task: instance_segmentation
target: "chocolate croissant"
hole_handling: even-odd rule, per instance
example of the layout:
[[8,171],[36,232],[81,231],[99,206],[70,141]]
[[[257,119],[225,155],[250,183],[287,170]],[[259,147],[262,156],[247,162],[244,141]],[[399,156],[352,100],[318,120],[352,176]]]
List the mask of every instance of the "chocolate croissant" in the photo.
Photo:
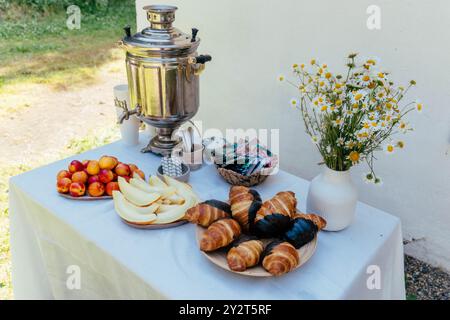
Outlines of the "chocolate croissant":
[[281,215],[287,216],[291,218],[296,212],[297,200],[295,196],[295,193],[291,192],[279,192],[276,196],[269,200],[264,202],[261,208],[257,211],[255,222],[256,222],[262,219],[266,216],[270,215],[274,213],[283,214]]
[[238,272],[242,272],[250,268],[255,266],[259,263],[261,255],[264,250],[264,246],[262,241],[256,239],[248,238],[242,240],[235,244],[233,248],[231,248],[227,255],[227,261],[229,266],[231,270]]
[[277,238],[289,229],[291,225],[291,218],[296,211],[297,201],[294,192],[280,192],[273,198],[263,203],[256,213],[253,226],[251,224],[251,233],[263,238]]
[[312,214],[311,214],[298,213],[294,215],[294,219],[298,218],[302,218],[307,220],[311,220],[317,227],[319,231],[324,229],[326,227],[327,223],[325,219],[318,215]]
[[254,190],[241,186],[234,186],[230,189],[229,198],[233,218],[238,221],[244,231],[248,231],[252,222],[253,224],[254,217],[249,217],[249,211],[252,206],[256,203],[262,202],[258,193]]
[[275,276],[280,276],[289,272],[295,269],[300,263],[300,257],[298,251],[288,242],[275,241],[268,245],[264,252],[263,256],[264,256],[262,264],[264,269],[270,273]]
[[225,218],[231,217],[231,208],[229,204],[220,201],[214,200],[209,200],[194,207],[190,209],[186,212],[185,219],[192,223],[194,223],[206,228],[218,220]]
[[233,219],[225,219],[219,220],[210,225],[208,229],[203,233],[200,243],[200,249],[205,252],[211,252],[229,245],[241,235],[241,229],[239,223]]
[[316,236],[319,230],[318,226],[317,226],[313,220],[304,218],[297,218],[293,221],[289,230],[284,234],[283,239],[287,241],[293,245],[297,250],[312,241]]

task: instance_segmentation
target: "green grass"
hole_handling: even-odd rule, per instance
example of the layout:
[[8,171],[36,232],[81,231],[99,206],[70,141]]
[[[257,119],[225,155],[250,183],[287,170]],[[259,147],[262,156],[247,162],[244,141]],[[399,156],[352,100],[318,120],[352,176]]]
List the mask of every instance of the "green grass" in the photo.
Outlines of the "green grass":
[[134,1],[130,0],[123,1],[109,1],[109,6],[105,9],[95,12],[82,10],[81,30],[69,30],[66,25],[67,13],[62,9],[37,14],[31,10],[16,6],[3,13],[2,22],[0,26],[0,54],[2,61],[0,68],[0,93],[9,85],[26,82],[50,84],[57,89],[66,89],[74,85],[91,84],[95,79],[95,74],[98,67],[114,58],[118,57],[120,50],[115,50],[117,41],[123,36],[123,27],[128,24],[135,25],[135,14]]

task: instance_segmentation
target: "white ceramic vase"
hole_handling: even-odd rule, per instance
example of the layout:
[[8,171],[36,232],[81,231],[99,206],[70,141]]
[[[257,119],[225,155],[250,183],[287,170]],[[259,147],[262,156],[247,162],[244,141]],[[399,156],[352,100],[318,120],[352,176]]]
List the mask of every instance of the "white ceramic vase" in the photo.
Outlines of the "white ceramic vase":
[[323,217],[327,222],[327,226],[324,230],[331,231],[341,231],[348,227],[354,219],[356,206],[358,198],[358,193],[350,175],[350,171],[341,172],[335,171],[325,167],[324,171],[311,182],[309,189],[307,200],[307,212],[317,214]]

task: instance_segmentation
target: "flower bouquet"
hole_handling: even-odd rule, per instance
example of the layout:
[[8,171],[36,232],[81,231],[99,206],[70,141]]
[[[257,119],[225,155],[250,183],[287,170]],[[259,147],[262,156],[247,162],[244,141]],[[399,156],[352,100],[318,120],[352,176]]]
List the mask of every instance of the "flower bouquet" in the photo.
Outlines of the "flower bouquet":
[[[345,74],[333,74],[326,64],[319,64],[315,59],[311,60],[309,69],[303,64],[293,66],[293,73],[297,81],[286,80],[284,76],[279,77],[279,81],[285,81],[297,89],[300,96],[292,99],[290,104],[300,111],[306,131],[319,151],[327,168],[324,174],[313,181],[308,198],[308,209],[319,214],[328,215],[328,211],[341,211],[336,205],[330,206],[317,189],[314,195],[315,185],[320,181],[337,183],[337,191],[333,194],[340,194],[346,204],[343,211],[347,212],[347,219],[335,228],[330,217],[326,217],[332,229],[342,229],[350,224],[357,198],[355,188],[348,186],[350,168],[362,162],[366,162],[370,170],[365,176],[366,181],[379,185],[383,182],[374,169],[375,153],[383,149],[390,155],[406,146],[402,139],[393,139],[399,133],[406,133],[413,130],[406,120],[407,115],[414,110],[422,113],[423,105],[417,101],[403,104],[404,97],[417,82],[411,80],[407,87],[395,85],[390,78],[390,74],[380,69],[376,59],[367,59],[361,62],[357,61],[357,54],[349,54],[347,66]],[[341,194],[344,183],[348,188],[347,197]]]

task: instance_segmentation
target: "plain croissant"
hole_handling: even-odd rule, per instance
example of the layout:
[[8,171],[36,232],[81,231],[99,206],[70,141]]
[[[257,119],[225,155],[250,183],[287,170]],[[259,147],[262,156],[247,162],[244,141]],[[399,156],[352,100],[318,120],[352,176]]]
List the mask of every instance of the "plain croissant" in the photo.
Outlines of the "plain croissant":
[[233,186],[230,190],[229,195],[229,199],[233,218],[237,220],[245,232],[249,230],[251,221],[249,221],[249,210],[252,205],[255,201],[261,201],[259,194],[255,191],[246,187],[240,186]]
[[299,253],[291,244],[287,242],[275,241],[268,245],[264,253],[264,256],[262,264],[264,269],[270,273],[275,276],[280,276],[289,272],[295,269],[299,265],[300,261]]
[[233,219],[223,219],[212,223],[202,236],[200,243],[200,249],[205,252],[211,252],[229,245],[241,235],[241,229],[239,223]]
[[224,218],[231,217],[231,208],[229,204],[215,200],[210,200],[196,206],[192,208],[187,211],[185,217],[189,222],[194,223],[207,228],[213,223],[219,220]]
[[242,272],[250,268],[255,266],[259,263],[261,255],[264,249],[263,241],[257,240],[248,240],[240,243],[236,246],[230,249],[227,255],[227,261],[229,266],[231,270],[238,272]]

